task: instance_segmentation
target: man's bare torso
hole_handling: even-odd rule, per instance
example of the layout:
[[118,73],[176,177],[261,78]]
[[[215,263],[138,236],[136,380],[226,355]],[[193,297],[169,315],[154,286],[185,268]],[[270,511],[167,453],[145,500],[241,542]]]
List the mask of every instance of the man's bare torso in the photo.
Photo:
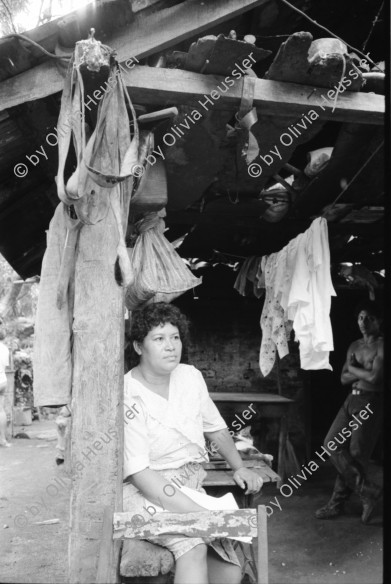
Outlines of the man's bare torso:
[[[350,347],[352,355],[354,353],[358,366],[359,366],[368,371],[372,370],[373,362],[377,355],[379,350],[383,348],[383,337],[379,337],[372,344],[366,344],[364,340],[360,339],[352,343],[351,347]],[[364,380],[358,380],[353,383],[352,388],[356,389],[360,389],[368,391],[382,391],[382,384],[374,384]]]

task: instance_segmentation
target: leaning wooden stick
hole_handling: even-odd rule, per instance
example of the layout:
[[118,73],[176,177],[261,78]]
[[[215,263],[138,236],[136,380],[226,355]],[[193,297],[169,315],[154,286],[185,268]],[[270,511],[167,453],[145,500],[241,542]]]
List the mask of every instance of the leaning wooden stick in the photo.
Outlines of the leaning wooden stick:
[[75,266],[75,256],[78,237],[82,224],[78,218],[74,220],[70,218],[66,209],[64,207],[64,212],[67,216],[69,224],[66,233],[65,242],[61,260],[61,265],[58,279],[56,304],[58,309],[61,310],[65,302],[71,277],[74,272]]

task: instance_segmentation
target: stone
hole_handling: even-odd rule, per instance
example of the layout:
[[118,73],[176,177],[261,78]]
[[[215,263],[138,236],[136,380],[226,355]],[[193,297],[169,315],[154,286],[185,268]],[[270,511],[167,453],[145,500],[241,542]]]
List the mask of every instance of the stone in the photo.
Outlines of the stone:
[[174,558],[171,552],[167,549],[149,542],[130,539],[125,539],[122,551],[120,570],[121,577],[149,577],[167,574],[174,568]]

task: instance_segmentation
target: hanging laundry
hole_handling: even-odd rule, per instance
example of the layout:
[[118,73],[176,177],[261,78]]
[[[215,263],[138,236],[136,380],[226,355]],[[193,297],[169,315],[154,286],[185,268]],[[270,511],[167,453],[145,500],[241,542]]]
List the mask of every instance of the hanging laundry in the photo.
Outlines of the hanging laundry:
[[62,261],[64,257],[67,235],[71,220],[68,215],[68,208],[61,202],[57,207],[50,223],[47,239],[47,248],[43,259],[35,326],[34,354],[33,359],[34,383],[34,406],[63,406],[70,402],[72,377],[72,365],[71,346],[74,297],[74,271],[68,274],[69,278],[66,288],[62,287],[60,308],[58,304],[58,287]]
[[265,275],[266,295],[261,317],[262,339],[260,351],[260,369],[264,376],[268,375],[274,364],[277,349],[281,359],[289,352],[288,345],[289,335],[293,327],[299,346],[301,368],[309,370],[332,369],[329,363],[329,353],[333,348],[333,339],[330,319],[331,297],[336,295],[332,284],[330,272],[330,255],[328,239],[327,222],[324,218],[317,218],[312,223],[309,229],[292,240],[281,251],[262,258],[262,269]]
[[[264,281],[262,277],[261,262],[261,257],[251,256],[245,260],[240,270],[233,286],[242,296],[246,296],[252,293],[258,298],[262,297],[264,293]],[[250,282],[252,286],[248,286]]]
[[329,351],[333,350],[333,338],[330,318],[331,296],[336,296],[332,283],[330,272],[330,254],[328,236],[327,221],[323,218],[317,218],[312,223],[309,229],[303,234],[298,249],[288,302],[288,316],[292,317],[295,336],[299,343],[301,368],[313,370],[325,369],[332,370],[329,360]]
[[[128,287],[135,279],[126,247],[125,236],[128,223],[129,206],[139,165],[139,131],[135,112],[112,49],[95,40],[92,32],[89,40],[77,42],[66,74],[58,124],[58,153],[57,192],[61,202],[56,209],[48,231],[47,246],[42,265],[40,291],[37,310],[34,350],[34,398],[36,406],[58,406],[70,403],[72,382],[72,323],[77,323],[75,331],[85,330],[84,314],[74,314],[74,296],[83,296],[84,290],[79,288],[75,276],[76,252],[79,261],[83,261],[83,253],[92,254],[87,261],[97,261],[107,241],[106,227],[118,243],[117,256],[123,286]],[[97,110],[96,128],[91,128],[86,122],[85,110],[87,106],[82,73],[82,69],[110,74]],[[81,251],[80,243],[90,228],[103,230],[105,237],[97,238],[102,247]],[[71,141],[76,155],[76,168],[66,181],[65,172],[70,153]],[[116,258],[112,258],[113,278]]]
[[275,360],[277,348],[281,359],[289,353],[288,342],[292,327],[292,323],[287,320],[283,309],[280,303],[280,289],[282,285],[283,269],[286,259],[286,250],[281,252],[262,257],[262,269],[265,276],[265,282],[266,292],[263,310],[261,317],[262,341],[259,360],[261,372],[265,376],[269,374],[273,367]]

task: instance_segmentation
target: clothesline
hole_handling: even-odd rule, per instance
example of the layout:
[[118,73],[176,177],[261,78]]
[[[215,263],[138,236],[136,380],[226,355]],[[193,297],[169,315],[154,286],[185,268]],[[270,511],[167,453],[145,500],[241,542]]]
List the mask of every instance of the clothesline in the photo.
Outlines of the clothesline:
[[213,249],[212,251],[216,254],[218,254],[225,257],[235,259],[241,259],[245,260],[250,256],[245,256],[233,254],[226,252],[220,252],[219,250]]

